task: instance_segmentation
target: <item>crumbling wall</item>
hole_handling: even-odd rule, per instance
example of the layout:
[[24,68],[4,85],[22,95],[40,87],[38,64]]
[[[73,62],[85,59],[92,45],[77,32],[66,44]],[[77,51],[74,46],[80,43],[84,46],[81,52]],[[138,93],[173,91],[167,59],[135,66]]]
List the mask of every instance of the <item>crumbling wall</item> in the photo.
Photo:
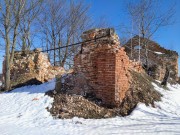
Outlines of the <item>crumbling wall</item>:
[[1,88],[3,80],[2,74],[0,74],[0,88]]
[[[151,40],[144,38],[140,37],[141,45],[141,61],[144,66],[146,66],[145,53],[143,42],[147,42],[148,44],[148,63],[149,65],[148,74],[152,76],[155,80],[159,80],[162,81],[164,77],[166,72],[166,68],[168,68],[170,71],[170,77],[169,82],[177,82],[178,80],[178,53],[174,51],[166,49],[162,47],[157,43]],[[138,60],[139,58],[139,52],[136,47],[137,46],[139,45],[139,36],[136,36],[131,39],[124,45],[123,45],[125,48],[125,52],[126,50],[127,54],[131,60]],[[131,45],[132,47],[132,58],[131,55]]]
[[0,82],[2,82],[3,78],[2,79],[2,74],[0,74]]
[[[64,68],[51,66],[51,64],[46,53],[42,53],[41,50],[41,49],[37,49],[33,51],[21,52],[15,52],[14,57],[14,61],[12,65],[11,66],[11,79],[11,87],[18,87],[31,84],[39,84],[47,81],[51,79],[55,78],[56,75],[61,74],[65,72]],[[3,77],[5,74],[5,70],[3,70]],[[4,66],[3,69],[5,69]]]
[[[139,102],[154,106],[154,101],[161,101],[161,95],[154,88],[152,84],[152,79],[147,75],[139,62],[131,61],[124,50],[126,48],[120,47],[119,39],[113,29],[92,29],[94,30],[87,31],[82,34],[82,38],[83,42],[81,51],[75,56],[74,61],[74,68],[73,72],[64,75],[57,79],[56,86],[56,91],[50,92],[53,93],[59,92],[59,94],[54,95],[55,101],[52,108],[50,112],[57,117],[63,118],[67,118],[71,117],[78,116],[86,118],[97,118],[96,115],[100,118],[104,118],[105,116],[103,112],[97,111],[99,112],[93,116],[87,117],[87,114],[92,114],[89,104],[95,104],[102,108],[102,106],[114,111],[109,113],[108,117],[112,116],[117,115],[125,116],[130,114]],[[72,104],[72,99],[77,97],[82,97],[73,101],[77,102],[77,107],[67,105],[69,99]],[[84,98],[88,99],[84,106],[83,102],[82,102]],[[67,98],[62,100],[62,97],[66,96],[70,96]],[[68,109],[63,110],[64,106],[68,106]],[[73,114],[71,110],[75,110]],[[59,98],[58,95],[63,96]],[[61,105],[58,104],[61,102]],[[81,95],[83,96],[76,96]]]
[[150,61],[154,61],[154,63],[149,66],[149,75],[150,75],[156,80],[162,81],[164,78],[166,71],[167,68],[170,72],[170,74],[168,82],[173,83],[177,82],[178,80],[178,55],[172,54],[174,55],[162,54],[155,54],[151,52],[152,53],[149,53],[151,57],[150,58],[149,57]]
[[[88,42],[83,43],[81,53],[80,53],[75,57],[74,62],[74,72],[77,73],[83,73],[91,89],[88,90],[87,93],[91,92],[95,93],[95,94],[97,98],[102,100],[102,103],[111,106],[118,106],[125,96],[126,91],[130,88],[131,77],[130,70],[134,70],[138,72],[145,72],[142,68],[139,63],[130,61],[124,50],[124,48],[120,48],[120,44],[119,39],[117,35],[114,31],[113,29],[94,29],[83,33],[82,38],[83,41],[91,40],[95,39],[95,42]],[[102,37],[104,37],[100,39],[97,38]],[[108,35],[105,37],[102,36]]]

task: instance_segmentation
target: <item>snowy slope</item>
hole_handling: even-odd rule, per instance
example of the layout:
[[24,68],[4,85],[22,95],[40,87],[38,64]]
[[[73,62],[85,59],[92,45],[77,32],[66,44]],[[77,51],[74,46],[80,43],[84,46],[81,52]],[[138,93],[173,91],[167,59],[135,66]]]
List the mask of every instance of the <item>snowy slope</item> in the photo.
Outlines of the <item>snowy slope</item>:
[[50,105],[53,101],[53,99],[47,96],[44,96],[44,92],[53,89],[55,85],[53,81],[37,86],[28,86],[20,88],[8,93],[4,93],[0,94],[0,135],[72,135],[100,135],[123,134],[180,134],[180,85],[170,86],[169,84],[168,86],[170,90],[166,91],[153,84],[159,92],[160,91],[164,96],[161,102],[156,104],[157,108],[146,107],[144,104],[139,104],[135,110],[130,116],[126,117],[119,117],[107,119],[102,119],[96,120],[88,119],[76,118],[65,120],[56,120],[52,118],[45,108]]

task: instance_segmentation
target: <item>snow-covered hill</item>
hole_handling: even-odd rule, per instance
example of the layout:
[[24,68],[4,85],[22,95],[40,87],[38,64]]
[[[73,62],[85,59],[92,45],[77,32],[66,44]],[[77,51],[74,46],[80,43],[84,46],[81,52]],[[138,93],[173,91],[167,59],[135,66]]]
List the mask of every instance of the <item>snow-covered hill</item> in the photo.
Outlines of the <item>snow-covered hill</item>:
[[180,134],[180,85],[176,85],[172,86],[168,85],[169,90],[164,90],[160,88],[155,84],[153,84],[159,92],[160,91],[163,95],[162,102],[156,103],[156,108],[147,107],[143,104],[139,104],[130,116],[126,117],[119,117],[107,119],[101,119],[97,120],[89,119],[76,118],[63,120],[57,119],[53,119],[49,112],[45,108],[52,105],[53,99],[47,96],[44,96],[44,93],[49,90],[54,89],[55,83],[53,81],[37,86],[28,86],[16,89],[11,92],[5,93],[0,93],[0,135],[72,135],[100,135],[123,134]]

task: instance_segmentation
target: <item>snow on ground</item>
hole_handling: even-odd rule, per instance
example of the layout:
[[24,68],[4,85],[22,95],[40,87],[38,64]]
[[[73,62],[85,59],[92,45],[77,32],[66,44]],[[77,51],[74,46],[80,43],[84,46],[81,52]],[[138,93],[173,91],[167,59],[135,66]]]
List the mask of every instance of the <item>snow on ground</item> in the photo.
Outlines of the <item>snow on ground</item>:
[[44,96],[45,91],[53,89],[55,85],[54,81],[53,81],[37,86],[28,86],[17,89],[7,93],[0,93],[0,135],[92,135],[131,134],[180,134],[180,85],[172,86],[168,85],[169,90],[164,90],[160,88],[155,84],[153,84],[159,92],[160,91],[164,96],[162,102],[156,103],[156,108],[147,107],[143,104],[139,104],[130,116],[124,117],[118,117],[106,119],[99,119],[95,120],[91,119],[76,118],[63,120],[58,119],[53,119],[51,115],[47,112],[46,107],[51,105],[53,99],[47,96]]
[[154,50],[154,53],[161,55],[165,53],[159,52],[155,52]]

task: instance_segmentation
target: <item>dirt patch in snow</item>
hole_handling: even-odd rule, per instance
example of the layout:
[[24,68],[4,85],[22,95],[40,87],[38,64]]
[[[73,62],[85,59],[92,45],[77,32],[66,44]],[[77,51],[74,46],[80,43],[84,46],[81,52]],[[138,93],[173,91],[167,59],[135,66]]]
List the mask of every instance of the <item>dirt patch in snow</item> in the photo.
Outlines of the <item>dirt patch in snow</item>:
[[132,76],[132,78],[130,88],[126,93],[124,98],[119,107],[114,108],[110,108],[107,106],[105,106],[98,102],[96,97],[92,95],[90,96],[84,97],[79,95],[75,95],[71,94],[71,95],[61,93],[57,93],[56,90],[47,92],[46,94],[54,98],[54,101],[51,108],[47,109],[52,115],[53,117],[58,118],[72,118],[76,116],[76,117],[89,118],[97,119],[102,118],[109,118],[117,116],[125,116],[129,115],[140,102],[143,103],[148,106],[151,105],[152,107],[156,107],[155,106],[154,102],[162,100],[161,99],[161,94],[155,90],[153,85],[151,83],[155,81],[145,73],[138,73],[134,71],[130,71]]
[[55,118],[62,118],[60,119],[67,118],[79,117],[91,119],[92,118],[98,119],[103,118],[108,118],[113,117],[117,115],[115,110],[102,107],[99,106],[93,102],[90,101],[81,96],[77,95],[58,94],[54,94],[53,91],[50,91],[46,93],[46,94],[54,98],[54,101],[51,108],[48,108],[48,110],[52,115]]

